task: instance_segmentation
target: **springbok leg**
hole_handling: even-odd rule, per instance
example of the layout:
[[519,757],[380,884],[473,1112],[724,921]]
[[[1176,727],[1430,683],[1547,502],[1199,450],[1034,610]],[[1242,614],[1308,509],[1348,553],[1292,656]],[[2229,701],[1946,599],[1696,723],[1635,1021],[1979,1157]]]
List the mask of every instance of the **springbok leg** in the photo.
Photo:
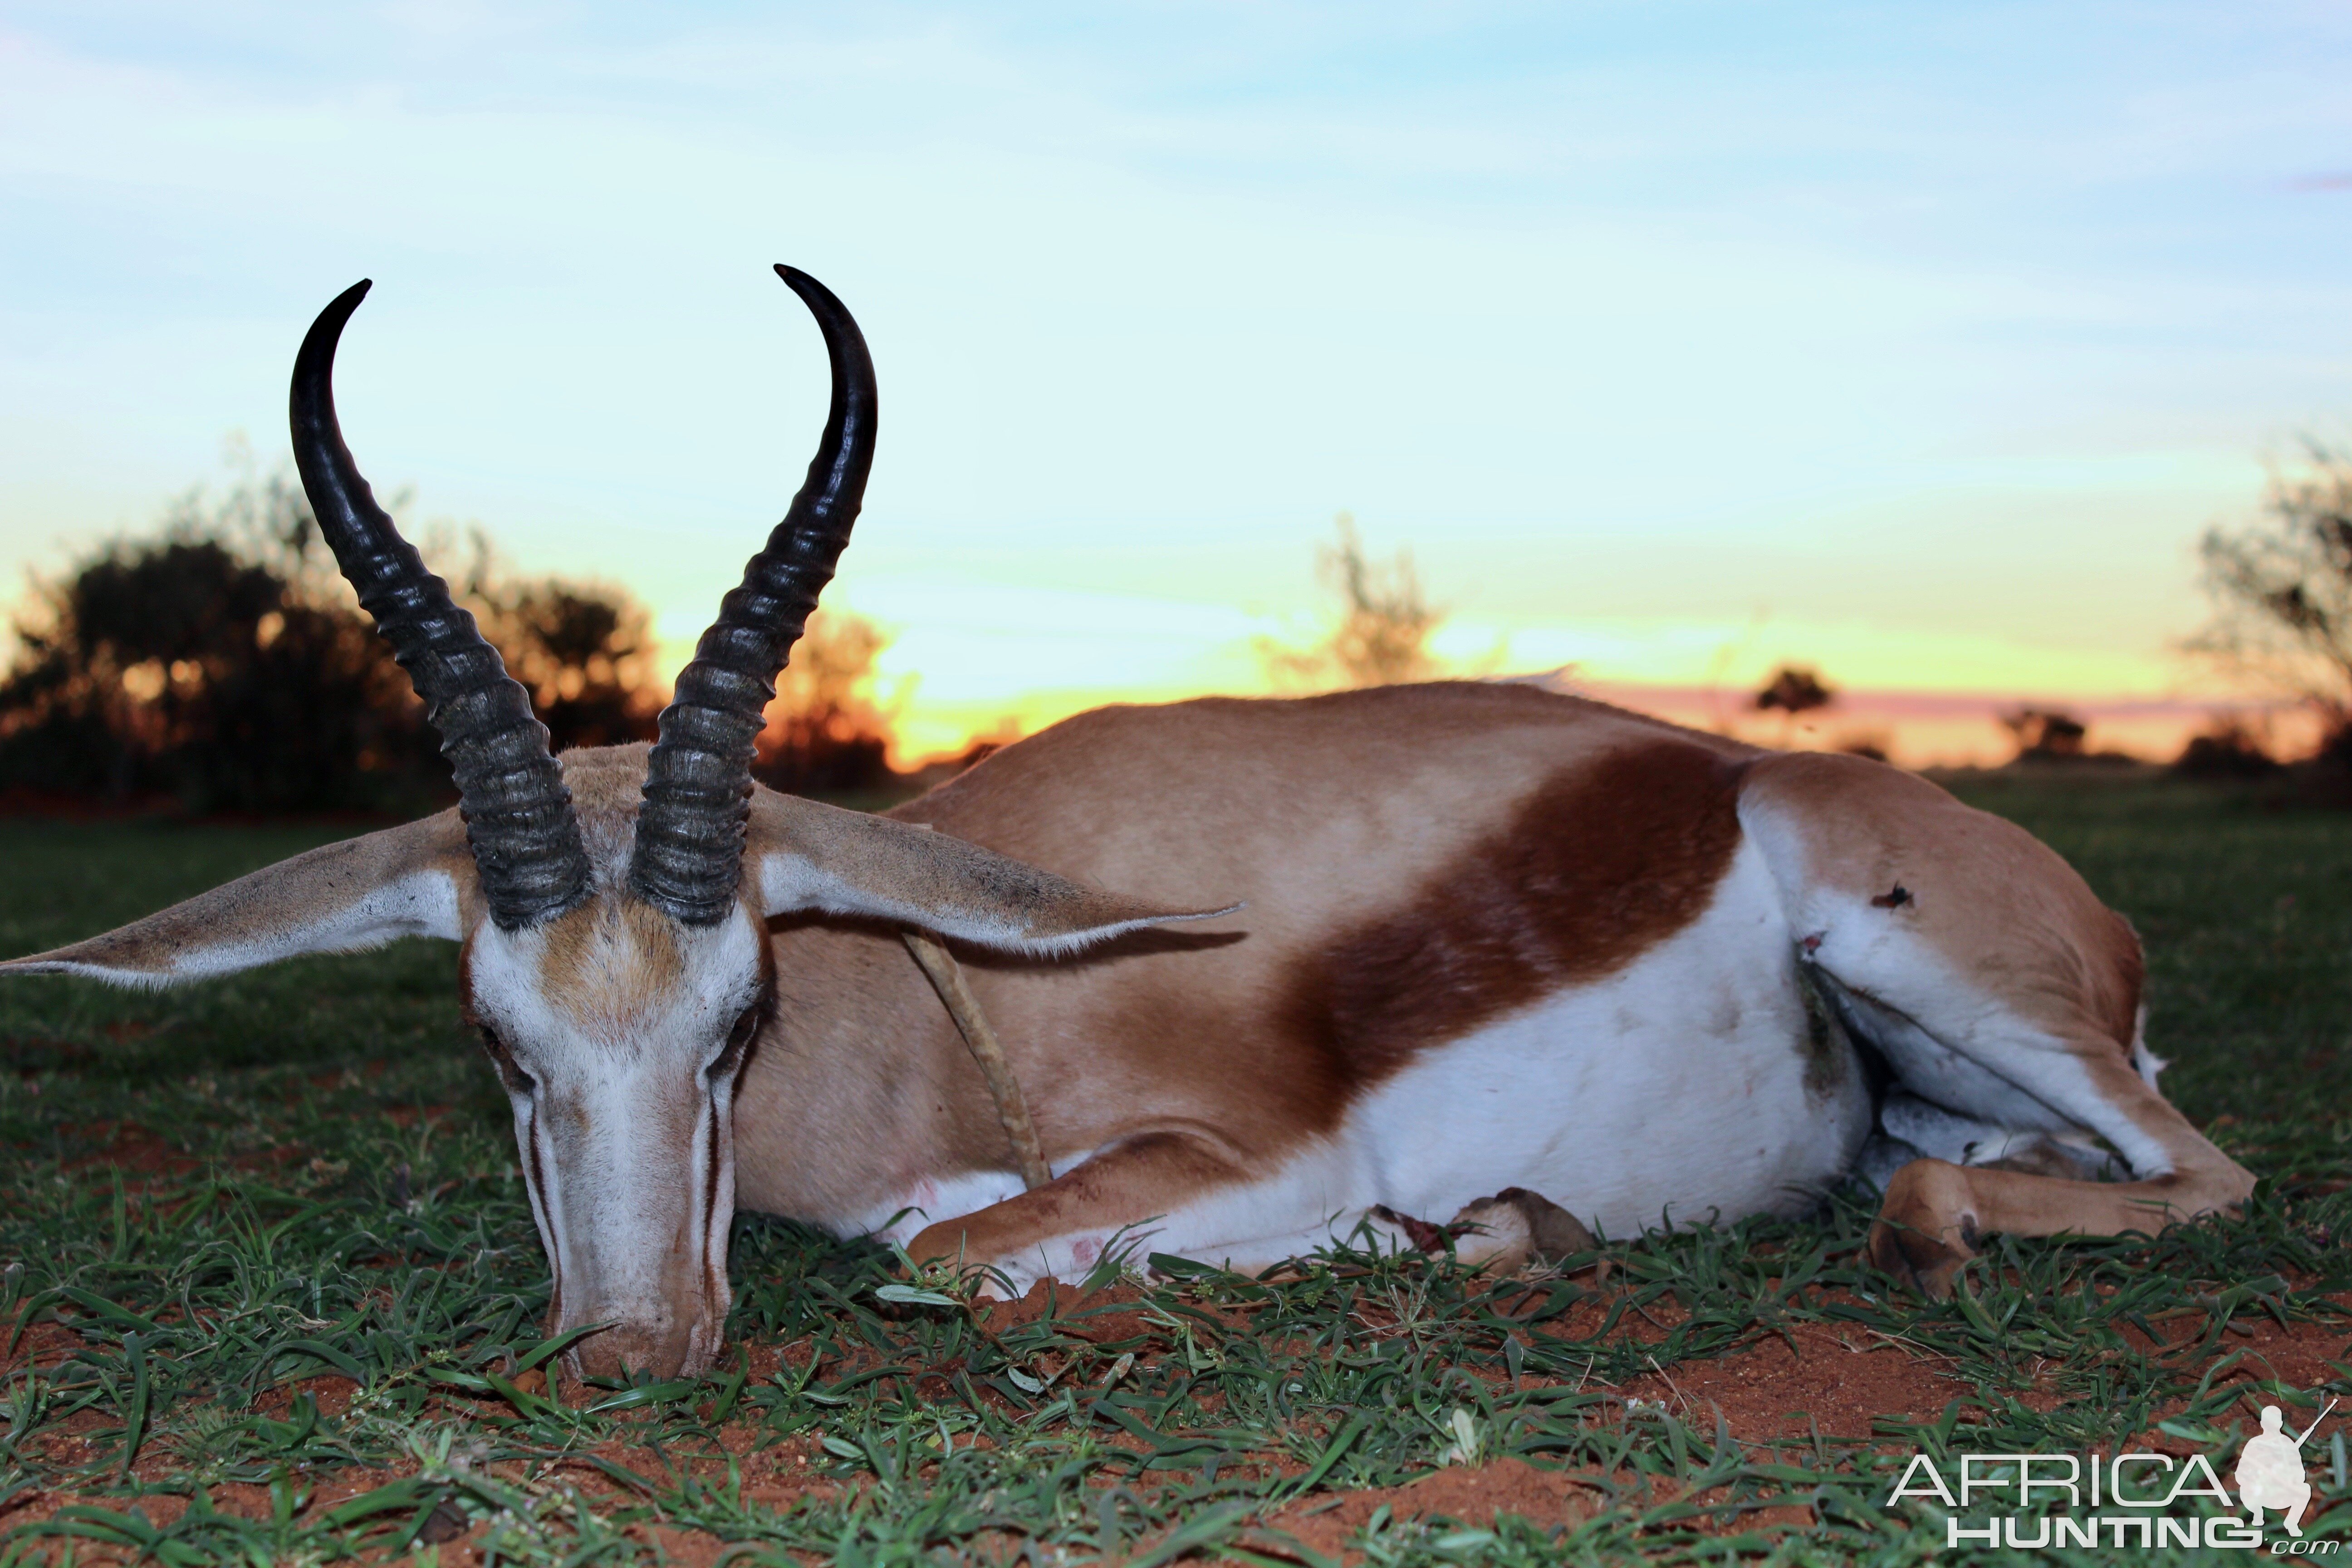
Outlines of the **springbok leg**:
[[994,1267],[1023,1286],[1036,1278],[1084,1276],[1121,1229],[1186,1206],[1213,1190],[1244,1182],[1244,1173],[1233,1162],[1198,1140],[1170,1131],[1136,1138],[1094,1156],[1045,1184],[965,1215],[933,1223],[907,1244],[908,1256],[919,1263],[950,1259],[971,1268]]
[[1853,758],[1790,754],[1759,762],[1742,783],[1741,817],[1772,866],[1801,957],[1832,990],[1848,1022],[1877,1047],[1906,1091],[1957,1113],[2020,1132],[2091,1131],[2115,1149],[2137,1179],[2116,1184],[1923,1159],[1895,1172],[1869,1245],[1874,1259],[1931,1294],[1942,1294],[1986,1232],[2031,1235],[2148,1233],[2243,1202],[2253,1178],[2192,1128],[2137,1069],[2147,1059],[2137,1036],[2144,970],[2137,937],[2060,858],[2013,825],[1967,807],[1916,777]]
[[1916,1160],[1894,1173],[1867,1246],[1874,1263],[1935,1297],[1944,1296],[1984,1235],[2003,1232],[2021,1236],[2156,1234],[2169,1225],[2233,1207],[2252,1192],[2253,1177],[2213,1145],[2111,1049],[2084,1051],[2078,1057],[2097,1104],[2065,1107],[2114,1142],[2126,1142],[2111,1129],[2118,1120],[2139,1136],[2134,1142],[2158,1149],[2168,1170],[2127,1183],[2086,1182],[1931,1159]]
[[1599,1245],[1586,1225],[1538,1193],[1512,1186],[1491,1197],[1475,1200],[1454,1215],[1454,1225],[1475,1227],[1456,1240],[1454,1256],[1464,1264],[1502,1275],[1533,1263],[1557,1263]]

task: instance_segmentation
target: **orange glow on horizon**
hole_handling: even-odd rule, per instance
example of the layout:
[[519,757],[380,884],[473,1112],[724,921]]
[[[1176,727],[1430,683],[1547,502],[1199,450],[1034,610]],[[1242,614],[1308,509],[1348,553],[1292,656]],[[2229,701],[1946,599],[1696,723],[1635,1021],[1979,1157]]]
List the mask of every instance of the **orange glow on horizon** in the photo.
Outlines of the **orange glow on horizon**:
[[[1989,631],[1980,636],[1847,624],[1769,623],[1745,625],[1625,621],[1523,626],[1449,621],[1431,640],[1440,668],[1460,678],[1546,679],[1559,689],[1762,745],[1814,750],[1871,745],[1906,767],[1994,765],[2010,760],[2016,743],[1999,716],[2023,708],[2065,710],[2088,723],[2087,748],[2165,762],[2224,715],[2251,727],[2283,756],[2308,752],[2317,740],[2314,717],[2275,699],[2196,685],[2197,670],[2168,652],[2032,644]],[[828,614],[862,616],[886,638],[858,693],[884,721],[891,766],[904,772],[964,753],[975,742],[1006,742],[1094,708],[1118,703],[1164,703],[1211,695],[1261,697],[1294,692],[1269,674],[1268,647],[1308,647],[1325,628],[1310,617],[1253,612],[1236,605],[1033,588],[975,595],[961,584],[866,578],[828,599]],[[1753,710],[1753,692],[1784,663],[1818,668],[1838,695],[1832,707],[1791,720]],[[683,660],[693,629],[664,616],[664,650]]]
[[[2063,710],[2087,723],[2087,750],[2122,753],[2145,762],[2168,763],[2194,737],[2227,718],[2249,726],[2273,753],[2288,759],[2308,753],[2317,743],[2321,726],[2310,710],[2287,705],[2164,700],[2106,699],[2025,700],[1992,695],[1866,689],[1843,691],[1832,706],[1788,721],[1780,713],[1754,711],[1747,691],[1570,680],[1559,689],[1680,724],[1777,749],[1828,751],[1869,744],[1906,768],[1998,766],[2015,756],[2015,742],[2000,717],[2024,706]],[[891,764],[902,772],[961,755],[976,741],[1003,742],[1037,731],[1076,713],[1116,701],[1164,701],[1194,695],[1277,696],[1264,689],[1183,695],[1036,692],[961,722],[950,713],[926,713],[918,724],[902,724],[892,735]]]

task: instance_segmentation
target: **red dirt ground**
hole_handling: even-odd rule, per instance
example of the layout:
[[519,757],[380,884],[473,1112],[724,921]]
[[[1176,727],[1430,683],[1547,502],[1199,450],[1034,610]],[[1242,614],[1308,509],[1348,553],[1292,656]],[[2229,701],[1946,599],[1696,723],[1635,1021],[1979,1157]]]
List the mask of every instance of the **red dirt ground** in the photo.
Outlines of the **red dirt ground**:
[[[1727,1357],[1661,1368],[1604,1393],[1663,1407],[1705,1432],[1720,1417],[1744,1443],[1792,1447],[1823,1439],[1871,1440],[1876,1418],[1934,1422],[1952,1401],[1999,1396],[1951,1374],[1945,1359],[1860,1325],[1803,1322]],[[1436,1470],[1404,1486],[1298,1499],[1258,1522],[1329,1557],[1383,1505],[1399,1520],[1432,1516],[1485,1528],[1500,1510],[1545,1527],[1581,1523],[1607,1503],[1600,1479],[1506,1460]],[[2215,1388],[2273,1379],[2303,1389],[2346,1376],[2352,1327],[2242,1318],[2200,1355],[2191,1349],[2209,1323],[2200,1313],[2158,1323],[2160,1342],[2129,1330],[2127,1336],[2143,1353],[2186,1351],[2198,1371],[2228,1359],[2212,1382]],[[723,1433],[724,1454],[667,1457],[607,1444],[595,1457],[656,1480],[673,1465],[716,1481],[734,1458],[748,1499],[780,1511],[835,1492],[840,1483],[812,1473],[824,1460],[812,1436],[755,1452],[748,1426]],[[1068,1288],[1041,1285],[1020,1301],[984,1303],[975,1314],[982,1330],[998,1335],[1052,1316],[1060,1333],[1102,1345],[1166,1338],[1165,1326],[1144,1314],[1134,1292],[1121,1287],[1087,1298]],[[68,1325],[34,1324],[0,1367],[56,1363],[81,1342]],[[346,1408],[355,1386],[340,1376],[323,1375],[268,1391],[261,1408],[281,1416],[297,1392],[308,1392],[330,1415]],[[710,1537],[651,1526],[635,1532],[679,1563],[710,1563],[726,1544]],[[54,1460],[74,1464],[92,1456],[81,1431],[110,1425],[95,1412],[84,1412],[42,1439]],[[310,1507],[329,1507],[395,1478],[399,1472],[345,1471],[320,1480]],[[75,1501],[121,1506],[103,1498],[55,1493],[25,1498],[0,1521],[0,1530],[48,1517]],[[579,1458],[550,1473],[592,1495],[618,1497],[626,1484]],[[220,1510],[262,1517],[271,1506],[266,1488],[224,1484],[211,1490]],[[807,1361],[805,1344],[752,1346],[748,1352],[755,1378]],[[1620,1323],[1635,1341],[1661,1340],[1678,1315],[1668,1307]],[[1601,1308],[1592,1304],[1535,1331],[1587,1334],[1598,1327]],[[478,1563],[478,1530],[440,1543],[442,1563]],[[160,1495],[142,1503],[155,1523],[177,1517],[186,1504]],[[2243,1404],[2218,1424],[2253,1426],[2261,1401],[2250,1385]],[[2194,1446],[2151,1430],[2134,1445],[2186,1454]],[[138,1465],[142,1479],[159,1479],[177,1462],[161,1452]],[[1802,1510],[1784,1509],[1742,1524],[1801,1524]],[[2052,1398],[2029,1388],[2007,1392],[2031,1405]],[[1281,1550],[1279,1536],[1252,1534],[1264,1550]],[[1246,1325],[1247,1312],[1219,1312],[1236,1328]]]
[[1743,1352],[1703,1363],[1686,1363],[1633,1380],[1621,1390],[1629,1398],[1664,1405],[1704,1432],[1719,1408],[1735,1436],[1750,1443],[1810,1437],[1815,1429],[1824,1437],[1869,1439],[1877,1415],[1935,1420],[1952,1398],[1974,1394],[1975,1386],[1943,1373],[1936,1358],[1857,1328],[1801,1322]]
[[1600,1511],[1607,1500],[1594,1483],[1562,1471],[1540,1469],[1515,1458],[1476,1466],[1442,1468],[1403,1486],[1309,1498],[1279,1510],[1265,1522],[1293,1536],[1310,1550],[1328,1557],[1339,1557],[1346,1542],[1384,1505],[1400,1520],[1440,1516],[1474,1527],[1490,1526],[1498,1513],[1517,1515],[1544,1525],[1581,1522]]

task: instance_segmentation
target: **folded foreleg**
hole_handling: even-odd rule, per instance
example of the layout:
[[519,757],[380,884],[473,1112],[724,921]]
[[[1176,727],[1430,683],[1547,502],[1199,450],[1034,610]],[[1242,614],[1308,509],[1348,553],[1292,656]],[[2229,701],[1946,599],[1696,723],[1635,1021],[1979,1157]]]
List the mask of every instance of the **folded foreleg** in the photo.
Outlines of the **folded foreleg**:
[[908,1256],[919,1264],[943,1261],[993,1271],[1018,1290],[1041,1279],[1083,1279],[1106,1250],[1132,1241],[1167,1249],[1151,1236],[1168,1216],[1213,1194],[1245,1184],[1244,1173],[1234,1161],[1203,1140],[1171,1131],[1138,1136],[1095,1154],[1050,1182],[972,1213],[931,1223],[907,1244]]

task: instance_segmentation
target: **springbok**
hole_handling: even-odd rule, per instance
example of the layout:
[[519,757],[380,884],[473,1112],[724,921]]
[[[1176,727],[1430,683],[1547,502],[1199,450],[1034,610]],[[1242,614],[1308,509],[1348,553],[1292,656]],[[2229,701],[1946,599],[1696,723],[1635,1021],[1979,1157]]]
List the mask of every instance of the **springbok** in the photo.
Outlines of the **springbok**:
[[[651,744],[551,753],[522,688],[373,500],[341,437],[331,397],[332,355],[365,281],[321,313],[296,358],[290,411],[298,467],[325,536],[445,737],[461,803],[437,816],[310,851],[104,935],[0,967],[153,987],[419,934],[457,942],[459,997],[508,1089],[534,1215],[554,1273],[553,1328],[615,1323],[578,1344],[573,1371],[698,1371],[718,1351],[729,1300],[726,1238],[737,1205],[999,1270],[1013,1286],[1087,1268],[1122,1230],[1162,1252],[1257,1270],[1390,1217],[1472,1215],[1494,1233],[1465,1237],[1465,1258],[1508,1263],[1569,1215],[1620,1235],[1649,1226],[1803,1209],[1860,1166],[1885,1186],[1869,1251],[1884,1268],[1940,1292],[1988,1233],[2143,1233],[2241,1203],[2252,1181],[2160,1096],[2140,1032],[2141,954],[2132,930],[2040,842],[1906,773],[1855,757],[1774,753],[1531,687],[1449,682],[1314,697],[1103,709],[1047,729],[885,816],[864,816],[759,788],[748,771],[773,682],[847,539],[874,452],[877,400],[867,348],[841,302],[806,275],[777,268],[819,322],[833,369],[832,411],[805,485],[698,645]],[[913,927],[953,942],[1026,1089],[1052,1179],[1024,1190],[981,1073],[899,937]]]

